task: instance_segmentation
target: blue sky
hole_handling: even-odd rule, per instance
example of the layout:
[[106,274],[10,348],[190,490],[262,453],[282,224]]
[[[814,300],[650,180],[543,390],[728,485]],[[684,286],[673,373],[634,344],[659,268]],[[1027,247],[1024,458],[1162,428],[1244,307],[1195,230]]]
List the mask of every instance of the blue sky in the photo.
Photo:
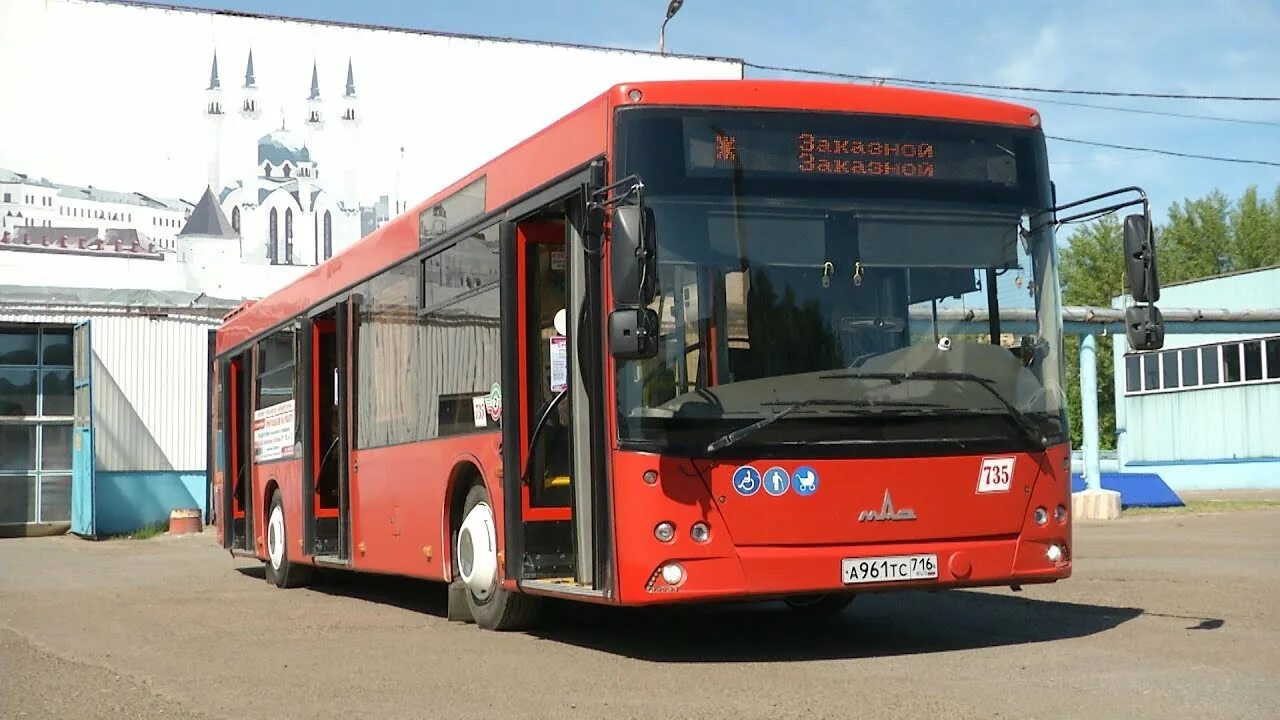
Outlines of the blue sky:
[[[1111,3],[1094,0],[1055,4],[1041,0],[991,0],[976,4],[897,0],[810,0],[806,2],[768,2],[764,0],[688,0],[666,31],[669,52],[736,57],[763,64],[807,67],[865,74],[997,84],[1201,94],[1280,96],[1280,4],[1272,0],[1164,1],[1157,3]],[[178,4],[432,30],[654,50],[667,0],[593,3],[566,0],[459,2],[408,0],[222,0],[215,2],[178,0]],[[1280,162],[1280,102],[1254,103],[1028,95],[1008,92],[1041,110],[1047,134],[1121,144]],[[1171,203],[1219,188],[1233,198],[1254,184],[1269,196],[1280,182],[1280,167],[1228,164],[1050,142],[1050,152],[1061,201],[1134,183],[1147,189],[1161,218]],[[1234,118],[1261,125],[1103,111],[1050,103],[1045,99]],[[748,68],[748,77],[776,75]]]

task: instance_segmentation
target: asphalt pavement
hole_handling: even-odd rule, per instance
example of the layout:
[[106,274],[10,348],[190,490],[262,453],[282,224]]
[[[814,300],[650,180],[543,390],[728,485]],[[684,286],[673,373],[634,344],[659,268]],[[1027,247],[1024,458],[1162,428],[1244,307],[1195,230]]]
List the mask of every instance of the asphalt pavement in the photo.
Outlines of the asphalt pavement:
[[808,621],[777,603],[650,611],[556,604],[537,631],[499,634],[444,620],[444,589],[428,583],[394,578],[341,576],[310,589],[278,590],[264,582],[260,565],[231,558],[213,544],[212,534],[94,542],[68,537],[0,540],[0,714],[5,718],[469,718],[1025,718],[1255,718],[1280,719],[1280,510],[1250,510],[1205,514],[1155,514],[1076,526],[1075,576],[1056,585],[933,593],[919,592],[860,596],[839,619]]

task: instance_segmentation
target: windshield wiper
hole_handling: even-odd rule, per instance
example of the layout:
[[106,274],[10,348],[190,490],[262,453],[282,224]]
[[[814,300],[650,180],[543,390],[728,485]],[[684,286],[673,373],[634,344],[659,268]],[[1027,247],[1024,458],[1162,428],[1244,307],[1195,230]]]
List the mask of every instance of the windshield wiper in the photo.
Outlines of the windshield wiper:
[[[903,406],[928,408],[936,406],[930,404],[912,403],[904,403],[895,401],[879,402],[870,400],[850,399],[814,398],[791,404],[770,416],[731,432],[709,443],[705,450],[708,455],[729,446],[757,432],[787,415],[810,406],[871,407]],[[761,403],[766,405],[775,403]]]
[[1008,414],[1023,433],[1032,443],[1042,449],[1049,447],[1049,440],[1026,414],[1019,410],[994,387],[993,381],[971,373],[943,371],[914,371],[912,372],[845,372],[819,376],[822,379],[874,379],[885,380],[895,384],[905,381],[918,380],[950,380],[974,382],[982,387],[1003,405]]

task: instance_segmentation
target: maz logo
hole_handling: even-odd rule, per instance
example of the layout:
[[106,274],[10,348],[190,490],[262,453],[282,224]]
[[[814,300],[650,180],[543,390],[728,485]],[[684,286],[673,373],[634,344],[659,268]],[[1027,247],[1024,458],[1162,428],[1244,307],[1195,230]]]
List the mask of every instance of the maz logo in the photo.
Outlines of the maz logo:
[[886,489],[880,511],[870,510],[863,510],[858,517],[858,522],[875,521],[893,521],[916,520],[916,515],[913,509],[906,508],[895,511],[890,492]]

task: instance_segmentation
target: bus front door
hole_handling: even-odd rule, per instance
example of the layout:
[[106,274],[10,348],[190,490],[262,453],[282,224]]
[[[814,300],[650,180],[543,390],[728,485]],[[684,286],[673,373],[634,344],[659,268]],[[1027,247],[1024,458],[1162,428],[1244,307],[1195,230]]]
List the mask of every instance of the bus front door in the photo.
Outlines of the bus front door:
[[586,233],[586,188],[602,183],[595,165],[581,177],[563,182],[565,193],[554,200],[526,210],[501,226],[501,251],[503,258],[503,382],[508,389],[510,420],[503,423],[503,494],[505,507],[519,510],[505,513],[505,572],[525,590],[539,593],[608,596],[612,589],[611,517],[607,479],[602,380],[593,369],[601,366],[600,344],[588,339],[599,334],[600,281],[599,252],[589,252]]
[[517,226],[517,239],[522,257],[524,310],[520,322],[524,357],[522,419],[525,442],[522,513],[526,531],[525,554],[537,577],[573,577],[573,533],[571,524],[573,500],[572,423],[573,404],[568,392],[569,342],[566,318],[567,297],[566,228],[561,220],[524,221]]

